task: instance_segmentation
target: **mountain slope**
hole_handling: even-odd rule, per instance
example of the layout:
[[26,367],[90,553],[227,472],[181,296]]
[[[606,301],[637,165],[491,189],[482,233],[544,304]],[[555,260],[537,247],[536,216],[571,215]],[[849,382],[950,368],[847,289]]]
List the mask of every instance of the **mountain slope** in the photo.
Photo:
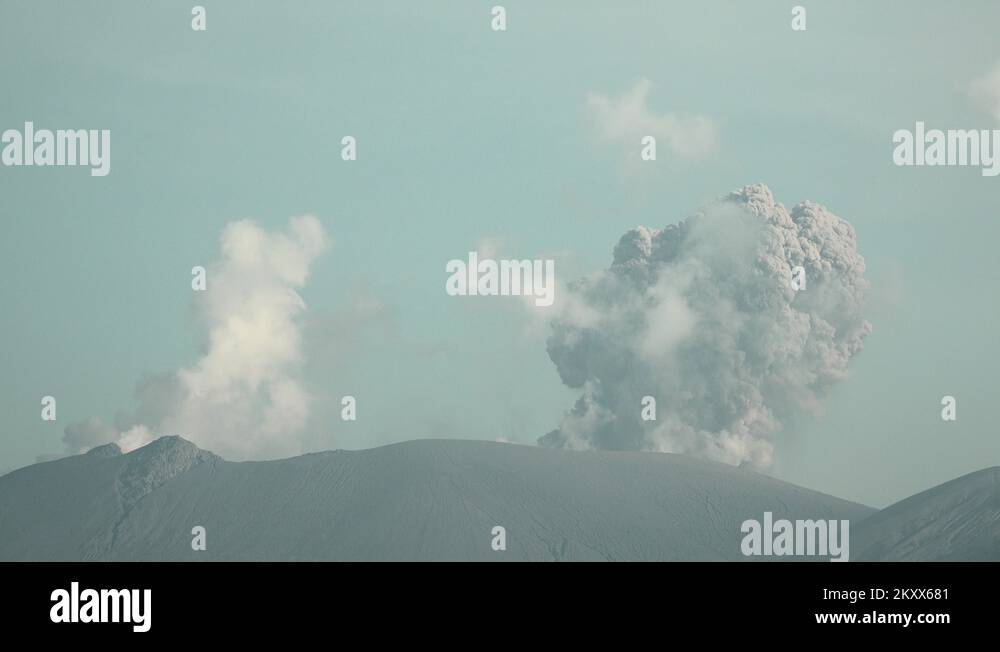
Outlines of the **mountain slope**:
[[859,524],[852,538],[852,558],[859,560],[923,561],[929,560],[950,561],[1000,561],[1000,467],[992,467],[966,475],[910,497],[881,510]]
[[[769,511],[779,518],[862,520],[872,509],[742,469],[671,454],[564,451],[470,440],[419,440],[356,452],[334,451],[269,462],[230,463],[179,438],[169,436],[124,456],[112,445],[83,455],[31,466],[0,478],[0,560],[742,560],[740,523]],[[197,525],[207,528],[207,551],[193,552],[191,529]],[[492,551],[491,530],[498,524],[506,529],[507,551]]]

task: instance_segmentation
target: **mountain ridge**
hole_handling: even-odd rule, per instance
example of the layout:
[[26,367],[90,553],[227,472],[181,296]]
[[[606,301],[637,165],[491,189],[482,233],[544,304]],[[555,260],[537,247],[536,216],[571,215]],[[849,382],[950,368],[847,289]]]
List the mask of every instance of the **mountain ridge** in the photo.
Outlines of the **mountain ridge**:
[[[747,560],[740,551],[741,523],[772,511],[775,519],[848,519],[852,527],[852,559],[913,558],[914,548],[893,538],[898,526],[905,535],[913,508],[876,510],[744,469],[673,453],[570,451],[474,440],[417,439],[359,451],[335,450],[270,461],[230,462],[180,437],[165,437],[128,453],[106,446],[78,456],[37,464],[0,477],[0,559],[9,560],[568,560]],[[1000,558],[992,544],[992,498],[974,502],[992,468],[968,488],[957,478],[943,498],[933,492],[935,503],[951,507],[973,498],[965,522],[973,523],[972,558]],[[964,539],[951,537],[946,548],[928,554],[962,558]],[[191,550],[192,528],[205,527],[207,551]],[[490,546],[494,527],[504,527],[508,549],[497,552]],[[929,512],[939,520],[943,509]]]

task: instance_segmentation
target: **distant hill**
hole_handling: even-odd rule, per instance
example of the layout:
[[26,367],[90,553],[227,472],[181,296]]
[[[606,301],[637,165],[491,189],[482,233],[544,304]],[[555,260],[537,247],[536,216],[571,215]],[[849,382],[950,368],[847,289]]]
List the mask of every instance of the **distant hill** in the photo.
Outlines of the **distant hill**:
[[861,523],[852,539],[852,558],[860,560],[938,561],[1000,561],[1000,467],[992,467],[966,475],[910,497],[881,510]]
[[[178,437],[165,437],[123,456],[113,444],[80,455],[30,466],[0,477],[0,560],[742,560],[740,523],[770,510],[776,519],[849,519],[854,524],[873,514],[872,509],[739,468],[678,455],[634,452],[579,452],[469,440],[419,440],[362,451],[332,451],[267,462],[228,462]],[[191,531],[196,525],[207,528],[207,552],[193,552]],[[498,553],[491,549],[492,528],[505,527],[507,550]]]

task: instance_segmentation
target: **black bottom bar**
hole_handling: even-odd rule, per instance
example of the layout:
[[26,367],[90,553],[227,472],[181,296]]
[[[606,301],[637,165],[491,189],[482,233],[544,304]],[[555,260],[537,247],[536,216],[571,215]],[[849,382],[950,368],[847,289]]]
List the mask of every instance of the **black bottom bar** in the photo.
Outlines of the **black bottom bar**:
[[[563,564],[131,563],[8,563],[0,565],[3,581],[3,635],[92,637],[183,638],[205,635],[241,640],[266,634],[323,636],[342,645],[360,635],[375,643],[389,637],[438,631],[449,635],[468,627],[499,640],[537,626],[574,638],[601,630],[624,635],[644,631],[672,637],[679,633],[768,639],[777,633],[805,632],[812,642],[846,634],[854,638],[910,636],[951,638],[993,629],[1000,564],[766,563]],[[134,632],[135,622],[52,622],[54,606],[56,618],[85,619],[101,611],[101,589],[150,589],[151,602],[135,613],[149,624],[149,632]],[[122,594],[104,597],[106,618],[114,617],[110,602]],[[98,598],[82,592],[96,589]]]

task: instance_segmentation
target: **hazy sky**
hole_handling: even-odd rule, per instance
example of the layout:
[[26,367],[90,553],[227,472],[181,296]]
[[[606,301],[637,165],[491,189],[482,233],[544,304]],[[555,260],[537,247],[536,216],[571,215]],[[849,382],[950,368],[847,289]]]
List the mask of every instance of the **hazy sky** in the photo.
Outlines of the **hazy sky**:
[[[208,30],[191,31],[191,2],[0,2],[0,128],[110,128],[113,166],[107,177],[91,177],[84,168],[0,168],[0,415],[0,469],[26,465],[41,455],[61,453],[63,430],[72,421],[133,410],[138,379],[190,365],[202,354],[204,331],[193,316],[190,268],[217,259],[221,230],[231,221],[250,217],[267,230],[284,228],[290,216],[317,215],[333,245],[316,259],[301,293],[322,347],[311,351],[304,379],[317,399],[303,449],[362,448],[421,437],[463,437],[531,443],[554,427],[579,394],[563,386],[545,350],[546,328],[517,300],[476,300],[446,296],[444,264],[484,245],[513,258],[555,257],[562,280],[605,268],[620,234],[639,224],[662,228],[735,188],[763,181],[788,208],[806,198],[823,204],[855,226],[872,286],[868,315],[874,330],[821,414],[778,436],[773,476],[877,507],[973,470],[1000,463],[998,422],[1000,177],[982,177],[975,168],[897,168],[892,163],[892,133],[920,120],[940,128],[999,128],[1000,118],[970,97],[969,86],[1000,65],[997,2],[807,2],[807,31],[790,30],[792,2],[507,2],[508,31],[490,31],[490,2],[206,2]],[[656,164],[634,166],[590,124],[587,98],[622,98],[644,80],[650,114],[707,120],[715,143],[701,156],[661,144]],[[939,415],[944,394],[958,398],[958,421],[945,424]],[[342,162],[339,143],[346,134],[358,138],[358,161]],[[344,393],[358,397],[358,421],[338,419]],[[39,400],[46,395],[57,397],[58,421],[42,422]]]

